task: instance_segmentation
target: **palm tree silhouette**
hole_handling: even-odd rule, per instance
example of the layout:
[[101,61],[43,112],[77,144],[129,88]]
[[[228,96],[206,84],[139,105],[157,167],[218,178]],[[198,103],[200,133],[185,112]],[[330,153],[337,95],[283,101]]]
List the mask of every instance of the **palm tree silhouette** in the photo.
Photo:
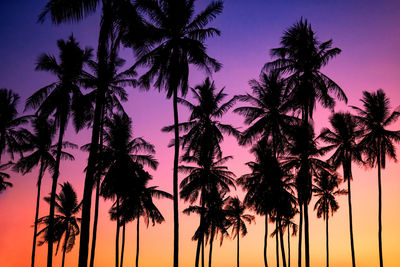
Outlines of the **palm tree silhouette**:
[[239,234],[243,237],[247,234],[246,222],[250,224],[255,220],[254,215],[244,214],[246,207],[239,199],[238,197],[229,197],[224,209],[227,212],[229,221],[229,227],[232,227],[232,238],[237,238],[237,267],[239,267],[239,241],[240,239]]
[[2,171],[8,168],[14,164],[12,162],[8,162],[8,163],[0,165],[0,193],[4,191],[8,187],[12,187],[13,185],[9,182],[5,180],[8,179],[10,178],[10,175],[7,173],[6,173]]
[[0,92],[0,164],[2,155],[7,151],[13,160],[14,156],[14,152],[18,152],[22,155],[22,152],[19,145],[21,141],[22,135],[21,130],[17,128],[29,121],[28,120],[29,116],[18,117],[17,107],[19,100],[19,95],[10,90],[1,87]]
[[336,175],[330,173],[325,171],[321,171],[314,179],[315,183],[313,186],[313,190],[314,194],[318,199],[314,206],[314,210],[317,210],[317,217],[319,218],[323,217],[326,223],[326,261],[327,267],[329,267],[329,227],[328,229],[329,213],[332,214],[338,210],[339,205],[335,198],[336,196],[346,194],[348,191],[339,189],[338,188],[340,181]]
[[187,93],[188,87],[189,65],[191,64],[210,73],[219,70],[221,66],[217,61],[207,55],[204,43],[206,38],[221,34],[216,28],[205,28],[207,24],[222,12],[223,5],[223,1],[215,1],[210,4],[201,12],[194,17],[194,0],[169,0],[165,1],[151,0],[137,0],[138,8],[144,13],[144,17],[149,19],[148,23],[149,27],[148,31],[153,39],[141,49],[137,50],[139,59],[134,66],[149,67],[149,69],[140,77],[139,81],[144,87],[149,88],[151,82],[155,79],[154,86],[160,90],[163,88],[167,91],[167,98],[173,97],[175,145],[173,177],[174,242],[174,267],[178,266],[179,235],[178,206],[178,170],[179,154],[178,105],[178,93],[179,89],[183,97]]
[[[56,208],[59,214],[55,215],[54,220],[54,238],[49,238],[50,235],[49,230],[50,216],[46,216],[39,219],[38,223],[46,226],[37,234],[43,236],[43,240],[39,242],[39,246],[49,242],[57,242],[56,253],[57,254],[59,247],[64,235],[64,241],[61,248],[63,253],[61,266],[64,267],[66,253],[71,251],[75,243],[76,237],[80,232],[78,224],[79,218],[75,217],[82,205],[78,203],[77,196],[69,181],[61,185],[61,191],[56,197]],[[50,204],[50,198],[46,196],[45,200]]]
[[292,220],[294,217],[298,212],[299,211],[295,208],[292,209],[292,210],[288,212],[284,218],[283,218],[281,227],[283,232],[285,228],[288,230],[288,267],[292,266],[291,265],[291,261],[290,242],[290,229],[292,229],[292,236],[296,236],[297,234],[298,229],[298,225]]
[[[55,126],[52,120],[49,120],[43,117],[35,116],[32,122],[33,129],[33,133],[26,130],[24,132],[24,140],[23,151],[32,151],[30,154],[23,157],[14,165],[14,170],[22,172],[24,175],[32,171],[34,167],[39,166],[39,170],[37,184],[37,193],[34,229],[33,243],[31,261],[31,266],[34,266],[35,260],[36,241],[39,211],[40,195],[42,179],[47,169],[51,169],[49,170],[54,173],[55,163],[55,157],[57,153],[57,145],[51,145],[55,134]],[[73,160],[75,158],[70,154],[61,150],[61,158]],[[63,142],[62,147],[65,148],[74,148],[76,146],[68,142]]]
[[[117,223],[116,240],[116,267],[119,267],[119,239],[120,217],[120,204],[123,199],[129,192],[129,188],[135,186],[135,181],[133,178],[142,176],[143,168],[140,166],[144,164],[154,169],[157,167],[158,163],[151,155],[155,153],[154,146],[145,141],[143,138],[132,138],[131,127],[131,119],[125,114],[115,114],[113,118],[106,121],[106,125],[107,129],[103,135],[107,145],[104,149],[103,155],[107,172],[103,180],[101,187],[101,195],[106,199],[117,199],[114,203]],[[143,152],[148,154],[137,154]]]
[[74,126],[77,131],[84,127],[86,114],[86,108],[80,100],[82,96],[78,83],[82,73],[82,68],[84,64],[91,57],[91,49],[82,50],[79,45],[71,35],[68,41],[58,40],[57,44],[60,51],[60,62],[58,62],[54,56],[46,54],[42,54],[39,59],[36,66],[36,70],[47,71],[57,75],[59,80],[48,85],[40,89],[27,99],[26,104],[26,109],[35,109],[38,116],[48,117],[54,113],[55,123],[59,130],[58,137],[57,150],[51,192],[48,235],[49,240],[48,245],[48,267],[52,265],[53,244],[52,240],[55,203],[57,183],[59,175],[59,171],[64,134],[68,123],[69,117],[73,116]]
[[353,231],[351,195],[351,190],[352,170],[351,165],[353,161],[360,163],[362,161],[360,148],[356,142],[357,138],[359,138],[362,132],[358,129],[356,121],[350,113],[335,113],[330,118],[330,122],[332,126],[332,130],[327,128],[323,128],[319,137],[325,142],[329,144],[329,150],[335,149],[334,154],[329,158],[328,162],[336,169],[341,165],[343,169],[343,177],[345,182],[347,181],[348,189],[347,187],[348,195],[349,214],[350,230],[350,240],[352,256],[352,266],[355,267],[355,257]]
[[[327,65],[329,61],[342,51],[338,48],[332,48],[332,39],[325,42],[320,42],[317,38],[311,26],[308,21],[302,19],[286,30],[281,40],[281,47],[272,49],[270,54],[277,59],[266,64],[264,69],[277,69],[289,75],[287,79],[288,93],[288,100],[293,109],[297,111],[301,111],[301,117],[305,124],[313,117],[313,113],[317,100],[324,107],[333,109],[336,100],[330,95],[334,93],[337,99],[344,100],[347,104],[347,99],[342,89],[331,79],[321,72],[321,68]],[[304,226],[305,238],[305,263],[307,267],[310,265],[309,260],[309,238],[308,215],[308,203],[300,203],[304,206],[305,228]],[[299,254],[298,265],[301,266],[301,239],[302,217],[303,210],[300,209],[301,217],[300,221]]]
[[361,101],[363,104],[363,108],[351,107],[358,112],[357,120],[361,125],[364,132],[363,133],[362,138],[359,144],[366,158],[366,162],[372,167],[378,166],[378,181],[379,203],[378,223],[379,223],[378,237],[379,241],[379,252],[380,266],[383,266],[382,232],[382,202],[381,175],[381,168],[385,168],[386,164],[386,156],[387,156],[396,160],[395,148],[393,142],[400,143],[400,131],[392,131],[387,129],[388,126],[396,121],[400,117],[400,112],[396,111],[390,112],[390,101],[383,90],[381,89],[371,93],[364,90]]

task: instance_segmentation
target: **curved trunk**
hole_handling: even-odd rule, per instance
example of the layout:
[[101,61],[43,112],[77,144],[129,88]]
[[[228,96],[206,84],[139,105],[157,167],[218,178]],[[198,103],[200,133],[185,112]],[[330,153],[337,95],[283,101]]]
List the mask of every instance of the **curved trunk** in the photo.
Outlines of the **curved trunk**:
[[137,219],[137,231],[136,248],[136,267],[140,266],[139,265],[139,245],[140,229],[140,222],[139,220],[140,218],[138,214]]
[[348,197],[349,215],[350,234],[351,249],[352,261],[352,267],[354,267],[356,266],[355,261],[354,240],[353,233],[352,212],[351,194],[351,190],[350,183],[351,185],[350,177],[347,177],[348,183]]
[[329,218],[330,217],[326,216],[326,257],[327,255],[326,261],[327,267],[329,267],[329,233],[328,228],[329,230],[328,225]]
[[211,265],[212,261],[212,254],[213,246],[213,242],[215,231],[214,227],[212,227],[210,239],[210,243],[209,258],[209,262],[208,267],[209,267],[213,266]]
[[121,254],[120,267],[123,267],[124,250],[125,246],[125,220],[122,225],[123,230],[122,235],[122,241]]
[[[93,226],[91,252],[90,257],[90,261],[89,266],[92,267],[94,266],[95,251],[96,245],[97,234],[98,216],[99,206],[100,186],[101,176],[100,172],[97,174],[96,181],[95,203],[94,221]],[[102,151],[103,143],[103,137],[104,117],[104,107],[101,115],[100,134],[100,142],[99,153],[103,152]]]
[[379,247],[379,255],[380,267],[383,267],[383,258],[382,239],[382,198],[381,179],[381,155],[380,138],[378,141],[378,153],[377,158],[378,158],[377,162],[378,166],[378,182],[379,202],[379,208],[378,221],[379,227],[378,231]]
[[41,184],[44,173],[43,160],[41,160],[40,163],[40,168],[38,177],[37,188],[36,210],[35,213],[34,229],[33,242],[32,252],[31,259],[31,267],[34,267],[35,263],[35,259],[36,241],[37,233],[38,219],[40,202],[40,198]]
[[265,218],[265,227],[264,244],[264,263],[265,267],[268,267],[267,256],[267,248],[268,232],[268,216],[266,213]]
[[116,238],[115,245],[116,249],[115,256],[115,266],[118,267],[119,267],[119,232],[120,228],[119,219],[119,198],[117,195],[117,206],[116,204],[117,210],[117,217],[116,221],[117,225],[116,232]]
[[287,267],[286,263],[286,259],[284,245],[284,241],[283,237],[282,226],[280,220],[278,222],[279,227],[278,230],[279,228],[280,241],[281,247],[282,259],[283,267]]
[[61,157],[63,138],[66,124],[66,120],[65,123],[61,122],[60,124],[59,137],[57,145],[56,159],[54,172],[53,176],[51,192],[50,201],[49,223],[48,226],[48,242],[47,267],[52,267],[53,245],[54,238],[53,237],[55,203],[56,192],[58,179],[59,175],[59,170]]
[[[276,241],[276,259],[277,263],[276,266],[278,267],[280,266],[279,261],[279,236],[278,232],[276,232],[275,236],[276,238],[275,237]],[[276,231],[279,231],[278,228],[278,221],[276,221]]]
[[304,203],[304,228],[305,236],[304,234],[305,244],[305,266],[308,267],[310,266],[310,261],[309,240],[309,226],[308,209],[308,205],[306,200]]
[[301,267],[302,265],[302,240],[303,222],[303,205],[300,203],[299,202],[300,210],[299,228],[299,234],[298,251],[298,267]]
[[[98,92],[96,99],[95,112],[93,122],[92,136],[87,168],[84,186],[84,190],[82,202],[82,214],[79,253],[79,258],[78,267],[87,267],[90,227],[91,199],[94,181],[95,170],[95,166],[97,159],[99,137],[100,133],[101,115],[103,108],[105,96],[105,93],[107,89],[104,84],[100,84],[98,88]],[[99,77],[103,77],[107,70],[107,64],[106,60],[107,56],[107,48],[108,38],[112,22],[112,17],[107,11],[112,9],[107,5],[109,1],[103,1],[103,13],[101,21],[98,45],[98,51],[97,55],[99,66]]]
[[173,96],[174,123],[175,129],[174,128],[175,137],[175,145],[174,143],[175,149],[174,157],[173,176],[173,201],[174,223],[174,250],[173,267],[179,267],[179,257],[178,259],[179,251],[179,221],[178,198],[178,173],[179,151],[179,131],[178,126],[179,122],[178,118],[177,93],[177,87],[174,91]]

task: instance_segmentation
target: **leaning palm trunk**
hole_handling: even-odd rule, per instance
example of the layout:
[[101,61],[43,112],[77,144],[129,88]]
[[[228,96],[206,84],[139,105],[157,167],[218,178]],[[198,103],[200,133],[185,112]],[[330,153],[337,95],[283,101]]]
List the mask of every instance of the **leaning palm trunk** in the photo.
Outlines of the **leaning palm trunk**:
[[40,168],[38,177],[37,188],[37,193],[36,208],[34,226],[34,230],[33,243],[31,261],[31,267],[34,267],[35,263],[35,258],[36,242],[37,232],[38,220],[39,210],[40,198],[41,184],[44,173],[43,159],[40,162]]
[[47,263],[47,267],[52,267],[53,246],[54,238],[54,219],[55,203],[57,184],[58,179],[59,175],[59,170],[61,157],[63,138],[64,133],[65,129],[66,120],[60,122],[59,137],[57,147],[55,167],[54,171],[51,191],[50,202],[49,222],[48,227],[48,248]]
[[122,238],[121,253],[120,267],[123,267],[124,252],[125,246],[125,220],[122,225],[123,230],[122,234]]
[[202,209],[200,215],[200,232],[201,230],[200,237],[198,239],[197,243],[196,254],[195,263],[195,267],[197,267],[199,266],[200,256],[200,251],[203,240],[202,238],[203,234],[202,228],[203,226],[203,221],[204,213],[203,215],[204,204],[202,204]]
[[178,267],[179,265],[178,261],[179,249],[179,221],[178,198],[178,174],[179,152],[179,130],[178,126],[179,122],[178,117],[178,108],[177,104],[178,100],[177,91],[177,87],[174,91],[173,99],[174,121],[175,145],[174,143],[175,149],[174,157],[173,178],[173,201],[174,223],[174,267]]
[[210,239],[210,243],[209,258],[209,262],[208,267],[209,267],[213,266],[211,265],[212,261],[212,255],[213,245],[213,241],[215,232],[215,228],[216,227],[212,226]]
[[380,145],[381,141],[379,137],[378,139],[378,153],[377,157],[378,173],[378,182],[379,202],[379,210],[378,219],[379,227],[378,231],[379,247],[379,253],[380,267],[383,267],[383,259],[382,240],[382,198],[381,179],[381,149]]
[[140,221],[139,220],[140,216],[138,214],[137,219],[137,231],[136,248],[136,267],[140,266],[139,265],[139,243],[140,227],[140,223],[139,225]]
[[284,267],[288,266],[286,264],[286,259],[284,245],[284,241],[283,236],[282,227],[280,219],[279,219],[278,223],[279,227],[278,230],[279,228],[280,241],[281,247],[282,259],[283,267]]
[[62,263],[61,267],[64,267],[65,262],[65,258],[67,246],[69,237],[69,229],[67,229],[66,234],[66,235],[63,248]]
[[350,177],[347,177],[348,181],[348,197],[349,215],[350,234],[351,247],[352,259],[352,267],[354,267],[356,266],[355,261],[354,240],[353,233],[352,212],[351,194],[351,190],[350,183],[351,185]]
[[264,244],[264,252],[263,250],[264,256],[264,263],[265,267],[268,267],[267,256],[267,249],[268,233],[268,214],[265,214],[265,227]]

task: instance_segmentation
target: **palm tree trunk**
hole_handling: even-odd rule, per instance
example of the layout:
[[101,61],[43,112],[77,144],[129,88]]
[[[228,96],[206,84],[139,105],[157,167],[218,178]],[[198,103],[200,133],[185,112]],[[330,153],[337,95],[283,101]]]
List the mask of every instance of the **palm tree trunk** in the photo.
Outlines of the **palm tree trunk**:
[[303,207],[302,203],[299,203],[300,209],[299,227],[299,233],[298,250],[298,267],[301,267],[302,265],[302,240],[303,222]]
[[304,234],[305,244],[305,266],[308,267],[310,266],[310,261],[309,240],[309,227],[308,208],[308,204],[306,200],[304,203],[304,230],[305,236]]
[[379,202],[379,210],[378,219],[379,227],[378,231],[379,247],[379,253],[380,267],[383,267],[383,258],[382,239],[382,197],[381,178],[381,154],[380,139],[378,139],[378,153],[377,157],[378,171],[378,182]]
[[138,214],[137,219],[137,231],[136,248],[136,267],[140,266],[139,265],[139,245],[140,229],[140,220],[139,220],[140,218]]
[[279,237],[278,230],[279,232],[278,227],[278,220],[276,220],[276,233],[275,235],[276,239],[275,237],[276,241],[276,259],[277,263],[276,266],[278,267],[280,266],[279,261]]
[[209,258],[209,262],[208,267],[209,267],[213,266],[211,265],[212,261],[212,254],[213,246],[213,242],[215,231],[214,227],[212,227],[210,239],[210,243]]
[[198,267],[199,265],[200,257],[201,243],[201,239],[200,237],[197,241],[196,253],[195,260],[195,267]]
[[278,220],[279,229],[280,241],[281,247],[282,259],[283,267],[287,267],[286,263],[286,259],[284,246],[284,242],[282,228],[281,222],[282,221]]
[[267,249],[268,233],[268,214],[266,214],[265,217],[265,227],[264,244],[264,252],[263,250],[264,258],[264,263],[265,267],[268,267],[267,256]]
[[63,248],[62,263],[61,267],[64,267],[65,261],[66,249],[69,237],[69,230],[67,230],[66,233],[66,235]]
[[290,252],[291,254],[290,249],[290,223],[289,223],[287,228],[288,230],[288,267],[290,267],[291,263],[291,257]]
[[116,232],[116,241],[115,245],[116,247],[115,262],[115,266],[118,267],[119,267],[119,232],[120,228],[119,221],[119,198],[117,195],[117,206],[116,204],[117,210],[117,217],[116,221],[117,225]]
[[122,241],[121,254],[120,267],[123,267],[124,250],[125,246],[125,220],[122,225],[123,230],[122,235]]
[[329,267],[329,233],[328,222],[329,218],[330,217],[326,216],[326,254],[327,256],[326,261],[327,267]]
[[179,221],[178,198],[178,172],[179,150],[179,131],[178,126],[179,122],[178,118],[177,93],[177,88],[175,88],[173,96],[174,123],[175,129],[175,145],[174,161],[173,174],[173,201],[174,223],[174,250],[173,267],[179,267],[179,257],[178,259],[179,251]]
[[[101,175],[99,171],[96,178],[95,207],[94,218],[93,227],[92,240],[91,251],[89,267],[93,267],[94,265],[95,252],[97,235],[98,215],[99,207],[100,185]],[[100,134],[100,142],[99,153],[103,152],[102,151],[103,143],[103,137],[104,117],[104,107],[101,115]]]
[[31,263],[31,267],[34,267],[35,263],[35,259],[36,241],[37,234],[38,218],[39,213],[40,195],[42,178],[44,174],[43,160],[41,160],[40,163],[40,168],[38,177],[37,188],[37,193],[36,208],[34,226],[33,245],[32,250]]
[[240,237],[239,239],[240,225],[240,216],[238,219],[238,225],[237,240],[237,267],[239,267],[239,254],[240,256],[239,250],[240,252],[239,247],[240,249],[239,244]]
[[351,185],[350,177],[347,177],[348,183],[348,197],[349,215],[350,234],[351,247],[352,261],[352,267],[354,267],[356,266],[355,261],[354,240],[353,233],[352,212],[351,195],[351,190],[350,183]]
[[57,183],[59,175],[59,170],[61,157],[63,138],[64,132],[65,130],[66,120],[60,122],[59,137],[57,147],[55,167],[53,176],[51,192],[50,201],[49,223],[48,226],[48,246],[47,263],[47,267],[52,267],[53,245],[54,236],[53,236],[55,203],[56,191],[57,187]]
[[204,212],[204,201],[200,201],[202,202],[201,206],[202,208],[200,214],[200,229],[201,233],[197,243],[196,254],[195,263],[195,267],[198,267],[200,259],[199,260],[200,255],[200,251],[201,245],[203,241],[202,239],[203,233],[202,226],[203,228]]
[[[92,133],[91,143],[86,174],[84,185],[84,190],[82,202],[82,214],[79,253],[78,267],[87,267],[90,226],[91,200],[95,171],[95,165],[97,161],[98,146],[100,131],[101,114],[103,109],[105,94],[107,87],[105,84],[100,84],[98,88],[98,92],[96,96],[96,102]],[[110,1],[103,1],[102,17],[101,21],[98,45],[97,55],[99,66],[99,77],[104,77],[107,70],[107,46],[108,38],[112,22],[112,16],[107,10],[112,10],[107,3]]]
[[202,265],[202,267],[206,266],[205,265],[205,257],[204,252],[205,248],[204,241],[204,233],[201,238],[202,238],[201,245],[202,246],[201,249]]

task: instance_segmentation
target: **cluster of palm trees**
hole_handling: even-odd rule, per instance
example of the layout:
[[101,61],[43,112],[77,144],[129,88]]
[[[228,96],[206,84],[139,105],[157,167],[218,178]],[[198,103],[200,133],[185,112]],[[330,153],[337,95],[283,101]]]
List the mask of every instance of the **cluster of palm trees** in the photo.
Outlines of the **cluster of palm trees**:
[[[397,120],[400,114],[397,110],[391,112],[388,98],[383,91],[363,92],[362,107],[351,107],[357,114],[333,113],[330,119],[331,128],[324,128],[316,137],[313,125],[313,115],[317,103],[333,111],[336,99],[348,101],[340,86],[320,70],[342,51],[334,46],[332,40],[320,42],[307,20],[300,20],[284,32],[279,47],[271,50],[272,61],[265,63],[258,80],[250,80],[251,93],[235,96],[226,101],[225,89],[217,90],[213,81],[209,78],[195,88],[189,88],[189,66],[194,65],[209,75],[221,69],[221,64],[207,54],[205,40],[221,33],[218,29],[206,26],[223,10],[223,1],[214,1],[196,15],[193,0],[81,0],[71,3],[67,1],[50,0],[38,20],[42,22],[48,17],[56,24],[81,20],[101,5],[98,47],[94,61],[92,48],[82,49],[72,35],[67,41],[58,40],[59,59],[52,55],[41,54],[36,66],[36,70],[49,72],[58,77],[56,81],[40,89],[26,100],[25,110],[34,110],[34,115],[18,117],[17,106],[19,97],[10,90],[0,89],[0,157],[7,152],[12,161],[15,153],[21,155],[15,163],[0,163],[0,192],[10,185],[9,174],[2,171],[10,167],[24,174],[39,166],[37,196],[31,266],[35,264],[36,239],[39,234],[43,237],[39,244],[48,243],[47,266],[52,267],[53,244],[62,245],[64,266],[65,253],[71,250],[79,233],[79,267],[94,266],[100,196],[114,201],[109,215],[116,223],[115,267],[123,267],[126,223],[137,219],[137,241],[136,266],[139,266],[139,218],[143,218],[147,224],[164,222],[164,218],[153,202],[154,197],[172,198],[174,218],[174,248],[173,267],[179,265],[179,220],[178,203],[179,197],[190,204],[183,213],[200,215],[199,225],[192,239],[197,242],[195,266],[205,265],[205,246],[209,244],[208,267],[212,264],[213,241],[219,236],[221,244],[232,228],[232,236],[237,238],[237,266],[239,266],[239,235],[247,235],[246,223],[254,222],[254,216],[244,213],[247,208],[265,218],[264,263],[267,267],[268,223],[275,223],[275,228],[270,234],[276,238],[276,265],[291,266],[290,251],[290,236],[298,234],[298,266],[302,266],[303,240],[305,265],[310,267],[309,228],[309,204],[313,196],[318,198],[314,208],[326,223],[327,267],[329,263],[328,219],[339,207],[335,197],[344,194],[348,195],[352,265],[356,266],[351,199],[352,163],[367,164],[371,167],[378,166],[379,202],[379,254],[382,267],[381,168],[385,168],[386,156],[396,159],[394,143],[400,141],[400,131],[389,130],[388,126]],[[154,146],[142,138],[133,138],[131,120],[124,110],[122,102],[127,100],[126,86],[165,90],[173,105],[175,123],[162,129],[167,132],[175,132],[171,145],[175,147],[172,195],[147,184],[153,178],[144,168],[156,169],[158,164],[154,157]],[[86,127],[92,127],[91,142],[81,148],[89,153],[85,174],[83,198],[80,203],[70,183],[64,183],[57,195],[61,159],[75,159],[68,151],[78,146],[64,140],[64,134],[71,118],[76,132]],[[232,156],[224,156],[221,146],[225,134],[236,137],[240,145],[250,145],[256,160],[246,163],[251,172],[238,178],[224,165]],[[47,171],[52,177],[51,194],[46,199],[50,206],[49,216],[38,218],[42,179]],[[221,118],[239,102],[244,105],[233,110],[244,117],[247,128],[243,131],[222,122]],[[133,49],[136,56],[135,64],[124,71],[119,71],[125,61],[117,56],[122,45]],[[188,122],[179,122],[178,103],[190,110]],[[94,217],[90,258],[89,249],[92,195],[95,190]],[[246,193],[243,202],[228,194],[239,185]],[[342,180],[347,182],[347,190],[339,189]],[[284,234],[287,229],[288,249],[286,254]],[[189,91],[193,97],[193,103],[184,98]],[[185,176],[178,185],[178,172]],[[333,150],[327,161],[321,158]],[[337,171],[340,166],[344,172],[341,178]],[[30,130],[23,125],[31,122]],[[299,226],[294,220],[299,214]],[[84,94],[83,88],[91,91]],[[81,219],[76,214],[81,210]]]

